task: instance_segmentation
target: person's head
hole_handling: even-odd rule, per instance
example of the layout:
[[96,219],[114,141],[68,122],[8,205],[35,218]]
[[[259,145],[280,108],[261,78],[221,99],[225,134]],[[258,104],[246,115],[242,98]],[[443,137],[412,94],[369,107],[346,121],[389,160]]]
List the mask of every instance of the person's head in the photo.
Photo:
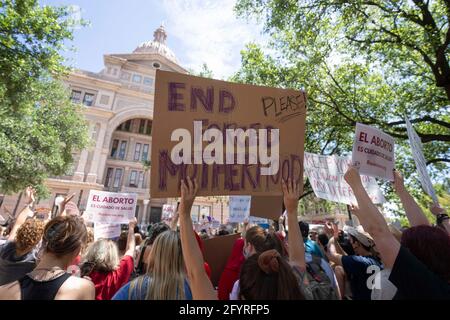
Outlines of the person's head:
[[166,224],[162,222],[158,223],[153,224],[149,230],[149,232],[148,236],[146,240],[148,245],[152,245],[157,237],[157,236],[166,231],[170,230],[170,227]]
[[239,281],[240,291],[239,295],[241,300],[303,300],[304,298],[300,290],[297,278],[293,272],[292,268],[285,259],[277,251],[272,249],[261,253],[257,253],[246,259],[242,266]]
[[90,272],[95,271],[106,273],[113,271],[118,267],[120,261],[119,256],[118,247],[114,241],[107,239],[100,239],[91,244],[88,248],[84,256],[83,264],[92,266]]
[[253,254],[258,253],[272,249],[274,249],[284,256],[286,255],[286,252],[282,242],[276,234],[267,232],[259,226],[253,226],[246,231],[243,251],[244,257],[247,258]]
[[419,225],[405,230],[402,235],[401,240],[402,246],[408,248],[411,252],[415,256],[433,272],[447,282],[450,282],[450,238],[448,234],[440,228],[423,225]]
[[300,230],[303,238],[306,239],[308,237],[309,231],[309,224],[307,222],[301,221],[299,223]]
[[202,233],[201,232],[200,237],[202,240],[206,240],[210,238],[209,237],[207,233]]
[[317,241],[317,237],[318,235],[317,231],[313,230],[309,233],[310,240],[311,239],[313,241]]
[[360,227],[356,228],[352,227],[348,227],[346,231],[349,235],[349,241],[353,250],[356,255],[365,256],[376,256],[378,255],[375,249],[375,244],[372,237]]
[[147,295],[147,299],[154,300],[164,300],[185,299],[184,290],[185,272],[181,244],[181,240],[178,232],[169,230],[158,235],[153,243],[148,261],[148,273],[152,280],[151,284],[148,289]]
[[28,253],[41,241],[43,234],[45,226],[44,222],[39,220],[31,219],[27,219],[19,228],[16,235],[15,240],[15,244],[17,249],[23,253]]
[[218,231],[217,235],[220,236],[227,235],[229,234],[228,230],[224,229],[222,229]]
[[323,246],[326,251],[329,240],[328,236],[324,233],[322,233],[318,235],[318,239],[317,237],[319,243]]
[[48,222],[45,227],[43,237],[43,245],[44,255],[51,255],[68,265],[78,256],[84,243],[86,242],[87,236],[87,229],[82,219],[76,216],[58,216]]
[[128,231],[122,231],[117,242],[117,244],[119,252],[120,255],[124,254],[126,250],[128,237]]

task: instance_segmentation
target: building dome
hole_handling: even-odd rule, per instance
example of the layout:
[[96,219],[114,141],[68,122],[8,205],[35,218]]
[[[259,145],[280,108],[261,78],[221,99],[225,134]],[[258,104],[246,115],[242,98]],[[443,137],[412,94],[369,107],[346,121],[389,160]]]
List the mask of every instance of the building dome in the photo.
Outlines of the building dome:
[[157,29],[155,30],[154,35],[154,40],[141,43],[132,53],[147,53],[158,54],[164,57],[173,62],[179,64],[176,57],[172,50],[168,48],[166,44],[167,34],[163,25],[162,25]]

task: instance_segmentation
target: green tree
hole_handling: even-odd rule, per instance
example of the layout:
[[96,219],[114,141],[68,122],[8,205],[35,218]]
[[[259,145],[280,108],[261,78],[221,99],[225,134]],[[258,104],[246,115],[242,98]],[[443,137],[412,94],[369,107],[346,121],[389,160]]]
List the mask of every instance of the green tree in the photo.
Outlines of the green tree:
[[[237,0],[236,11],[242,17],[256,17],[265,24],[265,32],[270,35],[270,55],[255,44],[249,44],[242,53],[242,67],[231,80],[272,86],[305,89],[308,94],[308,104],[306,150],[323,154],[345,154],[350,152],[355,124],[359,122],[377,127],[396,138],[396,164],[405,174],[413,190],[421,190],[407,137],[404,116],[408,116],[422,140],[431,175],[440,179],[449,173],[450,151],[449,145],[450,137],[450,77],[448,59],[448,45],[450,41],[449,17],[450,7],[447,1],[353,0],[349,1],[339,0]],[[390,186],[384,183],[383,187],[389,199],[393,198]],[[441,194],[449,190],[440,189]]]
[[213,78],[213,72],[208,66],[206,63],[203,63],[200,70],[198,71],[191,69],[188,70],[190,74],[201,77],[208,78]]
[[62,64],[64,60],[59,52],[63,47],[64,41],[72,39],[72,28],[74,21],[70,19],[70,11],[63,7],[40,6],[36,0],[0,0],[0,172],[0,191],[6,193],[17,192],[30,184],[44,192],[44,179],[51,175],[62,175],[68,170],[72,162],[72,153],[86,146],[88,142],[86,123],[79,107],[71,103],[68,93],[60,81],[70,70]]

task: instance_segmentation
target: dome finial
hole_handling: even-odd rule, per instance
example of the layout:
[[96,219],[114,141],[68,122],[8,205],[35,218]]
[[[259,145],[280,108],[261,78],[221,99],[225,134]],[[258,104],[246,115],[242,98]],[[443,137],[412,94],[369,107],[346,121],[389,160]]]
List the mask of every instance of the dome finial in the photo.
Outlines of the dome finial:
[[155,30],[154,35],[154,41],[157,42],[164,44],[166,44],[167,34],[164,27],[164,22],[162,22],[159,28]]

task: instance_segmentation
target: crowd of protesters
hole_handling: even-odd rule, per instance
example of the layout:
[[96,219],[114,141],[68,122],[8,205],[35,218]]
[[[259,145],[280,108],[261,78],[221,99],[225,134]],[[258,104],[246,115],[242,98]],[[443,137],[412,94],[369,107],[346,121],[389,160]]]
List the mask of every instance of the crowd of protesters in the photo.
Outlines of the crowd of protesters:
[[148,232],[140,232],[135,219],[129,222],[128,229],[115,241],[108,239],[94,239],[91,225],[78,214],[65,209],[70,197],[64,200],[56,217],[43,219],[34,211],[35,193],[30,187],[25,191],[26,205],[14,219],[0,229],[0,300],[202,300],[380,300],[403,299],[450,299],[450,221],[448,215],[435,203],[430,209],[436,217],[436,224],[431,224],[419,206],[403,184],[403,178],[398,171],[394,171],[394,189],[402,204],[411,227],[400,230],[388,224],[363,187],[357,167],[350,167],[345,175],[345,179],[352,189],[357,201],[350,209],[360,222],[361,226],[340,228],[337,223],[327,222],[321,230],[309,230],[308,222],[298,221],[300,188],[293,180],[283,181],[282,188],[285,211],[269,230],[245,221],[240,236],[227,254],[228,260],[216,287],[211,282],[211,266],[205,260],[203,241],[212,237],[232,234],[238,230],[223,225],[213,232],[205,228],[195,231],[190,213],[198,188],[197,182],[188,178],[181,182],[181,198],[176,212],[169,224],[162,222],[151,225]]

